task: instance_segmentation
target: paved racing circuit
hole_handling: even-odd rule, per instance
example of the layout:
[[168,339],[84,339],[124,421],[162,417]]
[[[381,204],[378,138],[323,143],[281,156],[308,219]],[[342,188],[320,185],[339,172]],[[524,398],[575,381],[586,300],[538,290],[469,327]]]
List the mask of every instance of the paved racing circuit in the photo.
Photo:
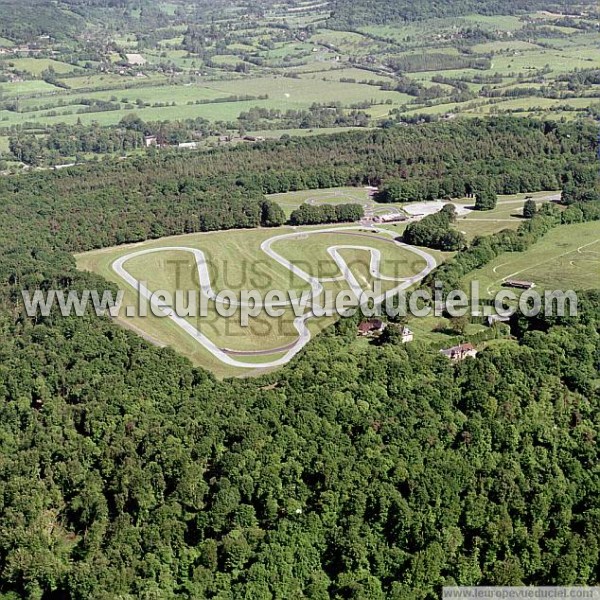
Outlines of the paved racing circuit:
[[[196,262],[200,284],[200,293],[215,302],[224,302],[212,288],[205,254],[201,250],[182,246],[155,248],[137,251],[121,257],[113,262],[112,267],[115,272],[152,304],[154,311],[172,320],[219,360],[232,367],[255,369],[271,368],[283,365],[290,361],[311,339],[311,334],[306,324],[309,319],[315,316],[311,310],[294,319],[294,326],[299,335],[296,341],[282,348],[256,353],[256,355],[272,355],[286,352],[282,357],[267,362],[251,363],[235,359],[232,355],[254,355],[250,352],[244,353],[220,348],[186,319],[177,315],[170,309],[161,307],[156,299],[152,297],[152,292],[129,273],[124,266],[127,261],[146,254],[173,250],[193,253]],[[309,284],[316,299],[324,290],[322,283],[330,281],[345,280],[355,295],[360,296],[363,290],[338,250],[350,249],[370,251],[371,255],[369,271],[372,276],[383,281],[397,281],[398,285],[375,299],[379,303],[420,281],[437,266],[436,260],[429,254],[418,248],[404,244],[393,239],[396,234],[390,230],[374,228],[370,230],[391,237],[388,241],[423,258],[426,262],[426,267],[418,274],[405,278],[384,276],[380,273],[381,255],[379,250],[368,246],[346,245],[331,245],[327,251],[343,274],[334,278],[315,278],[276,252],[272,247],[273,243],[288,238],[296,238],[299,234],[295,232],[275,236],[262,242],[260,249],[273,259]],[[362,235],[354,232],[363,228],[359,226],[323,229],[301,232],[302,236],[323,233],[337,233],[352,232],[352,235]],[[302,301],[299,297],[297,300],[275,302],[269,305],[274,308],[289,307]],[[250,308],[254,307],[254,302],[233,301],[231,305]]]

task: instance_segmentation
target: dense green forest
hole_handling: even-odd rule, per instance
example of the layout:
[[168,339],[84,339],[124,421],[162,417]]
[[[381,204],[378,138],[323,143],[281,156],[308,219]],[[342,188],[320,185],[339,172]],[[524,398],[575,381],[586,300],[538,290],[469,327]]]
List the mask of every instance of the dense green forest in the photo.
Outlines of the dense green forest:
[[[579,317],[514,321],[511,326],[518,343],[495,346],[456,366],[424,344],[355,345],[357,321],[346,318],[317,338],[287,367],[261,378],[220,382],[168,349],[158,349],[102,318],[25,317],[19,300],[21,287],[108,288],[108,284],[92,274],[76,272],[71,252],[202,228],[254,226],[278,218],[261,194],[269,190],[401,178],[489,176],[496,181],[507,166],[523,177],[531,164],[533,181],[569,186],[577,203],[564,210],[575,220],[596,207],[597,180],[592,176],[596,136],[593,127],[528,121],[493,120],[408,127],[228,149],[188,156],[162,156],[0,179],[3,218],[0,222],[0,325],[0,599],[220,598],[436,599],[443,584],[596,584],[600,559],[599,425],[600,295],[596,292],[581,294]],[[450,278],[471,269],[492,252],[506,251],[484,238],[460,252],[441,274]],[[538,235],[566,217],[540,214],[525,222]]]
[[[0,193],[4,209],[4,232],[21,232],[19,236],[2,234],[5,251],[0,261],[14,263],[13,248],[23,246],[22,222],[25,214],[30,225],[27,242],[34,253],[63,249],[78,251],[182,233],[257,226],[262,221],[263,194],[348,185],[378,184],[392,181],[412,193],[412,200],[458,197],[492,186],[499,194],[566,188],[572,201],[598,199],[595,147],[597,133],[594,126],[582,123],[557,123],[504,117],[356,132],[224,148],[184,155],[175,152],[121,161],[110,161],[54,172],[42,172],[0,179]],[[14,270],[25,270],[24,263],[20,255]]]

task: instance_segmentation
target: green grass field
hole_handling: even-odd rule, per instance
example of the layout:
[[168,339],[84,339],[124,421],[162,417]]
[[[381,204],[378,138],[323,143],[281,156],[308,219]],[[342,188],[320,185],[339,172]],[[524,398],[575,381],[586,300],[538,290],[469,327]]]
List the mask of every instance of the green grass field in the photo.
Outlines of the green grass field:
[[[337,277],[341,275],[339,268],[335,265],[327,251],[329,247],[337,245],[348,245],[363,246],[380,250],[382,258],[380,269],[382,274],[392,277],[405,278],[419,272],[426,266],[424,259],[394,246],[389,238],[384,238],[365,229],[357,232],[324,233],[307,236],[300,234],[295,238],[276,242],[272,247],[287,259],[292,261],[314,277],[323,278]],[[359,282],[371,289],[374,280],[369,273],[369,252],[362,250],[345,249],[340,252],[351,270],[357,269]],[[383,282],[382,290],[386,291],[394,286],[394,282]]]
[[[559,191],[545,191],[536,193],[499,196],[496,208],[490,211],[474,211],[465,216],[457,218],[456,228],[466,234],[468,241],[479,235],[489,235],[505,229],[515,229],[523,222],[522,211],[526,196],[532,196],[538,205],[558,196]],[[463,201],[466,206],[472,205],[473,201]]]
[[292,211],[296,209],[302,204],[307,202],[317,204],[333,204],[354,203],[361,204],[365,206],[371,203],[368,194],[365,188],[343,187],[337,188],[330,188],[318,190],[304,190],[293,192],[269,195],[268,197],[280,205],[288,217]]
[[[74,123],[79,119],[85,124],[96,122],[101,125],[114,125],[133,110],[146,121],[175,120],[203,117],[213,121],[234,121],[240,114],[254,107],[282,110],[305,110],[315,103],[329,103],[340,102],[346,106],[356,103],[373,101],[380,104],[365,110],[376,117],[387,115],[392,107],[402,105],[410,97],[396,92],[381,91],[378,87],[357,83],[345,83],[335,80],[324,81],[314,74],[305,79],[259,77],[197,83],[181,83],[173,85],[156,85],[140,86],[138,80],[135,87],[126,90],[127,79],[108,78],[105,82],[92,78],[76,78],[74,89],[57,92],[57,88],[43,82],[25,82],[2,86],[8,94],[14,96],[26,94],[30,97],[20,100],[22,108],[30,111],[24,112],[0,111],[0,117],[6,125],[18,125],[27,122],[37,122],[41,124]],[[128,109],[121,103],[121,110],[78,113],[75,106],[58,106],[58,101],[73,102],[81,98],[135,104],[138,99],[147,104],[175,102],[175,106],[136,106]],[[267,95],[267,99],[209,104],[192,104],[197,100],[204,101],[244,95],[257,97]],[[104,82],[110,89],[99,91],[82,91],[77,86],[100,86]],[[49,110],[69,111],[73,114],[47,115]],[[51,103],[52,109],[30,110]],[[42,92],[52,92],[51,96],[45,97]],[[390,99],[391,105],[385,104]]]
[[583,290],[597,288],[600,280],[600,228],[597,222],[559,226],[552,230],[526,252],[518,253],[504,253],[483,268],[470,273],[464,282],[479,281],[482,292],[492,294],[500,290],[505,279],[512,278],[532,281],[541,289]]
[[9,61],[10,67],[20,71],[26,71],[38,77],[44,71],[52,67],[57,74],[69,73],[77,69],[73,65],[51,59],[43,58],[14,58]]

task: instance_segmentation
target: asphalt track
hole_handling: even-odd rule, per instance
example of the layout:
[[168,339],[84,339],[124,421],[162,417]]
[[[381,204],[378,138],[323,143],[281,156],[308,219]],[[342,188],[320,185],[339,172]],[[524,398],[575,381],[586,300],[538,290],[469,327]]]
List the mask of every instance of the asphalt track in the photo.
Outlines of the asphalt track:
[[[306,322],[316,316],[311,309],[295,318],[293,323],[298,335],[296,341],[281,348],[252,352],[229,350],[218,346],[188,321],[174,313],[171,309],[163,307],[150,290],[128,272],[124,266],[127,261],[140,256],[157,252],[172,251],[190,252],[195,257],[200,284],[200,293],[216,303],[224,303],[239,307],[283,308],[290,305],[297,315],[305,307],[306,295],[287,301],[274,302],[267,305],[250,302],[223,300],[212,287],[205,254],[201,250],[183,246],[174,246],[140,250],[120,257],[111,264],[114,272],[150,302],[154,312],[170,319],[200,344],[221,362],[233,367],[251,369],[262,369],[282,366],[288,362],[305,347],[312,337]],[[369,230],[392,238],[389,242],[417,255],[426,261],[426,267],[419,273],[407,278],[399,278],[386,276],[380,273],[381,253],[377,248],[347,244],[330,246],[327,250],[341,272],[340,277],[328,278],[315,278],[276,252],[272,247],[274,243],[281,240],[324,233],[350,233],[361,236],[356,231],[365,228],[361,226],[341,227],[289,233],[275,236],[262,242],[261,249],[267,255],[310,285],[312,294],[310,298],[316,298],[324,292],[323,283],[330,281],[345,280],[353,293],[359,297],[364,291],[339,251],[346,249],[369,251],[371,255],[369,269],[372,276],[383,281],[398,281],[397,286],[375,298],[375,302],[379,303],[420,281],[437,266],[436,260],[428,253],[420,249],[395,240],[395,232],[374,227]],[[280,354],[286,352],[283,356],[267,362],[251,363],[234,358],[234,356],[264,356]],[[367,237],[373,237],[366,234],[361,234]]]

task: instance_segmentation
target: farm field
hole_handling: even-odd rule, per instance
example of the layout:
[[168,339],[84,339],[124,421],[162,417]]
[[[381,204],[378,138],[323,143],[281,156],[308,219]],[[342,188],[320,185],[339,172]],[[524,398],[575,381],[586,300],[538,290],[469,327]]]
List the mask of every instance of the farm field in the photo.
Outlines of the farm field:
[[[235,121],[241,113],[255,107],[281,111],[309,109],[311,105],[320,102],[350,104],[369,101],[379,103],[366,110],[368,114],[384,115],[389,113],[389,107],[399,106],[408,100],[408,96],[389,91],[382,91],[373,86],[320,80],[318,87],[312,79],[266,78],[257,78],[189,85],[185,84],[113,89],[105,91],[85,91],[72,90],[56,94],[55,86],[49,86],[42,81],[31,87],[31,94],[35,93],[37,88],[48,89],[53,95],[47,99],[40,95],[19,101],[22,112],[0,109],[0,122],[4,127],[32,122],[42,125],[80,122],[86,124],[115,125],[126,115],[132,112],[147,121],[167,120],[172,121],[202,117],[212,121]],[[70,105],[79,99],[119,102],[119,110],[95,111],[86,108],[85,112],[78,112],[84,107]],[[263,99],[219,102],[207,104],[194,103],[228,98],[233,96],[269,96]],[[5,87],[14,95],[28,92],[27,87],[16,94],[9,84]],[[33,110],[49,102],[51,106]],[[156,107],[155,103],[164,105]]]
[[522,253],[504,253],[483,268],[470,273],[465,282],[479,281],[481,290],[491,295],[501,289],[503,281],[510,278],[521,279],[534,282],[541,289],[583,290],[597,288],[600,280],[600,228],[596,222],[585,223],[559,226],[548,233],[528,250]]
[[[245,10],[238,4],[207,19],[183,6],[160,2],[156,5],[165,22],[150,37],[126,25],[104,32],[99,22],[92,33],[108,43],[95,53],[80,50],[76,39],[69,48],[47,41],[48,47],[29,49],[6,37],[0,45],[0,139],[14,136],[16,127],[42,141],[59,125],[114,128],[126,117],[137,116],[152,132],[162,123],[186,123],[190,133],[178,141],[189,141],[199,119],[207,122],[203,138],[238,137],[241,132],[268,137],[346,130],[354,126],[371,128],[400,122],[460,115],[470,118],[504,113],[527,116],[573,119],[592,116],[600,100],[593,76],[588,81],[575,74],[600,70],[600,46],[592,13],[585,12],[567,22],[559,15],[535,11],[528,15],[469,15],[457,17],[436,17],[399,24],[363,25],[346,30],[330,26],[331,7],[318,3],[294,7],[272,4],[260,15],[252,15],[241,29],[232,26]],[[62,164],[69,153],[58,156],[48,148],[37,160],[42,163]],[[129,26],[143,15],[131,6]],[[23,167],[20,155],[12,168]]]
[[[92,271],[119,285],[125,292],[123,306],[140,307],[136,281],[142,282],[149,292],[182,290],[205,291],[207,282],[216,294],[225,289],[237,292],[246,289],[265,293],[270,290],[294,290],[300,296],[316,286],[322,288],[323,296],[316,295],[316,308],[307,296],[307,306],[285,307],[282,315],[274,317],[263,314],[250,318],[246,328],[240,324],[239,313],[229,319],[219,315],[214,302],[208,299],[206,315],[200,318],[185,317],[185,323],[151,314],[145,317],[139,315],[127,317],[123,309],[117,319],[155,343],[172,346],[198,364],[210,369],[220,377],[264,371],[288,361],[311,337],[333,322],[333,317],[319,316],[305,318],[306,328],[297,319],[320,307],[334,307],[327,295],[345,290],[356,295],[371,288],[377,272],[381,273],[383,293],[398,286],[411,287],[438,262],[426,251],[401,247],[393,242],[395,236],[383,230],[365,232],[359,227],[315,227],[248,230],[187,235],[80,254],[76,258],[79,269]],[[198,274],[198,250],[204,255],[208,278]],[[115,263],[121,259],[127,277],[133,278],[128,281]],[[199,342],[197,332],[207,339],[206,344]]]
[[74,71],[77,68],[71,64],[55,60],[35,57],[37,58],[17,58],[10,61],[12,67],[19,71],[26,71],[34,75],[38,76],[42,74],[42,72],[48,69],[53,69],[56,73],[61,74],[69,73]]

